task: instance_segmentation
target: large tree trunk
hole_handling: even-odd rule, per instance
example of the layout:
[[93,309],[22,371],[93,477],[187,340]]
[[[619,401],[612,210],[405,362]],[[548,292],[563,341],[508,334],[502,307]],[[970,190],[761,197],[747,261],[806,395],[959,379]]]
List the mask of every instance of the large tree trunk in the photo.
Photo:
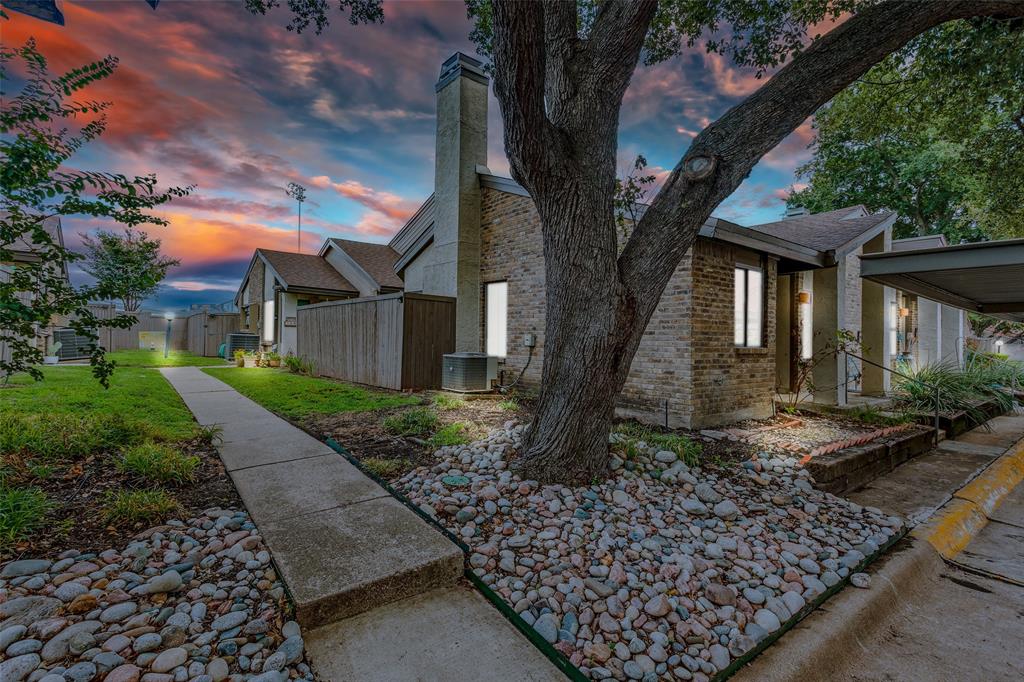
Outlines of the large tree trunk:
[[668,178],[618,256],[613,202],[619,109],[658,4],[650,0],[609,0],[601,4],[585,39],[579,37],[575,2],[493,1],[495,92],[503,115],[505,144],[513,177],[530,192],[541,216],[546,270],[546,334],[541,393],[520,466],[523,474],[545,481],[585,483],[607,472],[608,436],[616,402],[641,339],[667,283],[710,213],[740,185],[760,158],[843,88],[916,35],[945,21],[979,15],[1024,16],[1024,3],[1010,0],[923,2],[892,0],[868,6],[802,52],[745,101],[700,132]]
[[601,233],[607,230],[608,217],[599,198],[593,204],[584,196],[581,201],[559,203],[542,212],[544,225],[570,229],[545,229],[546,308],[543,380],[535,418],[527,438],[524,471],[529,477],[549,481],[587,482],[606,473],[608,461],[608,438],[616,399],[623,386],[635,349],[636,309],[618,280],[614,239],[594,250],[572,233],[577,231]]

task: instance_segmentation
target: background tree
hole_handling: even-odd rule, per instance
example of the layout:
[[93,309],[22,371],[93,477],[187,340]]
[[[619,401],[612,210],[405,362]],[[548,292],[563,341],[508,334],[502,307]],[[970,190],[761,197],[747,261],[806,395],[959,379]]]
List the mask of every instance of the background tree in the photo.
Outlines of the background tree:
[[[981,16],[1024,17],[1024,3],[1007,0],[942,1],[866,0],[601,0],[531,2],[473,0],[468,7],[476,22],[473,37],[492,62],[494,90],[503,118],[504,143],[513,178],[530,193],[540,216],[544,246],[546,311],[544,364],[536,415],[525,440],[523,474],[543,480],[586,482],[607,473],[609,432],[617,399],[640,341],[667,283],[710,213],[741,184],[757,162],[808,117],[869,69],[919,35],[949,21]],[[668,59],[701,39],[709,50],[730,54],[737,64],[757,67],[762,73],[785,62],[759,89],[700,132],[665,181],[620,252],[615,208],[618,123],[623,96],[641,59],[648,64]],[[289,2],[296,30],[314,24],[319,31],[327,22],[328,1]],[[351,22],[379,19],[380,0],[345,0]],[[808,27],[848,12],[850,17],[808,44]],[[277,0],[246,0],[255,11],[267,11]]]
[[0,83],[10,83],[9,67],[13,59],[20,59],[25,69],[24,88],[0,107],[0,262],[12,262],[14,250],[31,250],[33,261],[10,268],[5,281],[0,281],[0,341],[10,346],[10,359],[0,359],[0,378],[24,371],[41,380],[43,374],[34,366],[42,362],[43,351],[35,345],[36,330],[64,317],[77,333],[91,339],[90,360],[95,375],[105,386],[113,367],[97,344],[99,327],[128,327],[136,320],[128,314],[105,320],[97,319],[88,308],[89,300],[110,298],[114,295],[103,284],[75,289],[63,275],[69,263],[81,257],[66,248],[44,224],[48,218],[80,214],[107,219],[131,227],[146,224],[167,224],[163,219],[147,214],[145,210],[187,193],[190,189],[157,190],[155,175],[130,177],[116,174],[77,170],[70,165],[75,151],[101,134],[106,124],[103,113],[110,103],[68,100],[71,96],[93,82],[111,76],[118,62],[111,56],[52,78],[45,59],[32,40],[20,48],[0,47]]
[[122,233],[100,230],[83,240],[87,251],[87,262],[82,269],[96,279],[97,285],[114,298],[121,300],[125,313],[134,313],[139,310],[143,301],[154,294],[170,268],[181,264],[179,260],[163,256],[160,252],[161,240],[149,237],[142,231],[129,229]]
[[861,202],[871,210],[890,209],[900,214],[894,230],[897,237],[941,233],[952,243],[990,238],[1024,236],[1024,25],[1020,22],[965,22],[953,22],[927,32],[868,72],[815,115],[814,157],[797,171],[810,182],[807,188],[790,196],[788,204],[804,206],[817,213]]

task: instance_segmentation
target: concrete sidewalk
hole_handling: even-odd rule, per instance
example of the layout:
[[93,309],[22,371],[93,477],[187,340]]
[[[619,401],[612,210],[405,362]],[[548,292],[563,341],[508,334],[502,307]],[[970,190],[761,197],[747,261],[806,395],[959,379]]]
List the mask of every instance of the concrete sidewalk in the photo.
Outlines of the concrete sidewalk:
[[[308,650],[317,669],[330,672],[325,679],[395,680],[472,680],[497,666],[503,679],[562,680],[564,676],[481,596],[458,585],[463,571],[463,553],[455,544],[395,499],[332,449],[196,367],[160,369],[201,424],[221,427],[223,441],[218,447],[222,461],[266,543],[293,600],[297,619],[307,629]],[[405,657],[406,667],[393,668],[391,660],[415,643],[415,657]],[[358,633],[377,632],[369,641]],[[438,614],[445,614],[443,622],[431,622]],[[445,671],[435,678],[428,670]]]

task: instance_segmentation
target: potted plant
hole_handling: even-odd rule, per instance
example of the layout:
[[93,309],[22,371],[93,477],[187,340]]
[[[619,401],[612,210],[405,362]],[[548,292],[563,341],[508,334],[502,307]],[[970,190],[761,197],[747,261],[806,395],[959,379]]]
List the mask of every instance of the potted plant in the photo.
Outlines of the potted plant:
[[63,344],[58,341],[56,342],[52,342],[47,345],[47,352],[43,359],[44,365],[57,365],[60,359],[58,354]]
[[259,366],[259,356],[254,353],[248,353],[248,352],[244,354],[243,361],[243,366],[246,368],[255,368]]
[[233,354],[235,362],[237,367],[243,367],[244,363],[245,351],[241,349],[236,349]]
[[281,366],[281,356],[275,352],[265,354],[264,358],[266,366],[272,367],[276,368]]

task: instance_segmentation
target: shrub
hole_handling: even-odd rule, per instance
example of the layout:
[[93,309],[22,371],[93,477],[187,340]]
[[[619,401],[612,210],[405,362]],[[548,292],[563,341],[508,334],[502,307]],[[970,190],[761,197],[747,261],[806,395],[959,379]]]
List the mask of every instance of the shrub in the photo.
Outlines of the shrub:
[[0,480],[0,549],[3,549],[28,536],[42,525],[50,504],[45,494],[37,488],[32,487],[24,488],[9,487]]
[[360,460],[360,464],[368,471],[380,478],[385,479],[389,478],[398,473],[402,467],[402,463],[400,460],[379,458],[373,457]]
[[179,509],[177,501],[164,490],[125,490],[123,491],[108,491],[104,501],[104,518],[109,523],[152,523],[163,520],[168,516]]
[[151,482],[160,483],[174,482],[180,484],[194,479],[195,472],[200,464],[200,459],[196,456],[185,455],[171,446],[152,443],[147,443],[125,450],[117,464],[120,471],[133,473]]
[[119,414],[91,415],[86,416],[66,414],[7,414],[0,416],[0,453],[21,453],[43,458],[79,458],[105,451],[136,445],[147,439],[149,429],[141,423],[129,421]]
[[438,417],[430,408],[422,407],[407,410],[395,415],[384,418],[383,425],[386,430],[398,436],[408,436],[425,437],[432,433],[437,425]]
[[429,440],[430,445],[435,448],[439,447],[468,444],[472,441],[471,434],[471,426],[463,422],[458,422],[446,425],[437,431]]
[[466,406],[466,400],[460,397],[444,393],[439,393],[433,396],[433,405],[439,409],[444,410],[449,410],[461,408]]
[[311,376],[314,374],[315,364],[310,360],[292,355],[288,355],[283,358],[283,363],[288,370],[293,373]]
[[623,453],[627,459],[634,459],[638,453],[636,442],[643,441],[657,449],[672,451],[688,466],[694,467],[699,465],[702,448],[700,444],[681,434],[660,432],[650,427],[634,422],[626,422],[616,426],[614,431],[627,437],[622,442]]
[[975,423],[984,423],[986,415],[977,405],[991,399],[1006,411],[1013,406],[1013,398],[1006,388],[1012,380],[1016,368],[1005,363],[993,363],[969,360],[962,369],[953,363],[931,363],[916,370],[908,369],[902,370],[909,377],[895,376],[894,381],[895,397],[898,404],[909,411],[932,413],[937,409],[941,414],[966,413]]
[[519,403],[513,398],[509,398],[498,403],[499,409],[507,411],[515,411],[519,409]]
[[217,423],[210,425],[200,425],[196,427],[196,438],[201,442],[207,445],[216,445],[223,442],[223,427]]

